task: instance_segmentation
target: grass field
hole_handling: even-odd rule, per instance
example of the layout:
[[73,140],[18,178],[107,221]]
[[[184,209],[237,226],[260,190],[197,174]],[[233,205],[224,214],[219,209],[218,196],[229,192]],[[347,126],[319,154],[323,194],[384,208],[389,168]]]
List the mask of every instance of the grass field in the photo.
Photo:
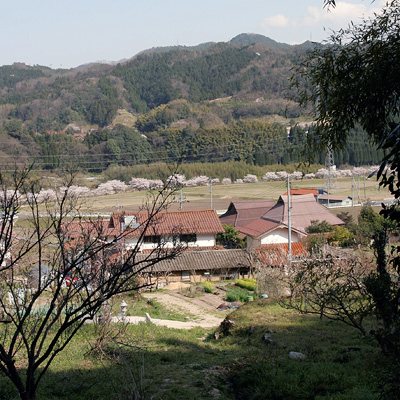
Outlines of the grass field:
[[[272,198],[277,201],[279,196],[287,191],[286,182],[281,181],[277,182],[261,182],[250,184],[239,184],[223,185],[219,184],[212,187],[212,201],[209,187],[191,187],[182,189],[182,195],[185,201],[183,204],[183,209],[204,209],[213,208],[217,210],[226,210],[232,200],[243,200]],[[93,213],[111,213],[116,210],[134,211],[142,207],[148,199],[148,192],[143,191],[139,192],[128,192],[86,199],[82,204],[82,211]],[[350,196],[354,193],[355,203],[371,200],[382,200],[390,197],[389,191],[382,189],[378,189],[377,182],[373,179],[357,182],[352,191],[352,183],[350,178],[342,178],[334,182],[335,187],[331,189],[331,195],[343,195]],[[323,188],[327,181],[315,179],[316,180],[306,180],[294,181],[290,184],[292,188]],[[176,192],[170,199],[170,209],[179,209],[179,192]]]
[[[247,304],[229,316],[234,323],[231,333],[216,340],[212,332],[201,329],[182,331],[145,324],[127,327],[118,339],[128,346],[105,345],[102,352],[89,353],[90,345],[94,343],[97,334],[93,325],[86,325],[56,360],[44,377],[38,393],[38,399],[48,400],[65,399],[77,400],[126,399],[244,399],[249,400],[308,399],[331,400],[378,399],[379,353],[375,342],[371,339],[364,339],[354,330],[342,324],[300,314],[280,307],[268,300],[259,300]],[[0,399],[17,399],[17,394],[4,376],[0,376]],[[289,360],[288,356],[290,350],[304,353],[308,359],[302,361]],[[274,344],[267,344],[261,339],[265,333],[271,334]]]

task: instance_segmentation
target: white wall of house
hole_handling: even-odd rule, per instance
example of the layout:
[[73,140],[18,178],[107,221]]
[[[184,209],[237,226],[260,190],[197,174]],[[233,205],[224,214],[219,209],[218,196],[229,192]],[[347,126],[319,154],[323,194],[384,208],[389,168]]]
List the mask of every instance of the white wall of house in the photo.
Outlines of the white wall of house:
[[[286,228],[278,228],[274,230],[261,237],[261,244],[269,244],[288,243],[288,229]],[[296,232],[292,231],[291,234],[291,241],[294,242],[298,242],[299,240],[299,236]]]
[[[188,242],[188,247],[212,247],[216,245],[215,235],[211,234],[196,234],[197,238],[196,242]],[[134,249],[138,242],[138,238],[125,238],[125,249],[130,250]],[[164,247],[171,248],[178,243],[176,241],[174,242],[172,237],[162,237]],[[141,251],[146,250],[150,250],[155,248],[159,245],[156,243],[146,243],[142,242],[140,248]]]

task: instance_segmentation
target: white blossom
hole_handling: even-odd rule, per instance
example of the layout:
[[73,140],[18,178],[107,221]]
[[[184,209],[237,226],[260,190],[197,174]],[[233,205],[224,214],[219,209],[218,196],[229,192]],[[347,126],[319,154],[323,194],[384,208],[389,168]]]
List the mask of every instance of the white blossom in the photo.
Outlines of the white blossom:
[[170,175],[167,179],[167,186],[171,187],[171,188],[184,186],[186,179],[185,175],[179,174],[172,174],[174,175]]
[[65,187],[63,186],[59,188],[59,189],[61,196],[65,196],[64,195],[67,190],[67,194],[69,198],[76,198],[87,197],[91,195],[90,189],[84,186],[79,186],[73,185],[69,187]]
[[290,179],[293,180],[297,180],[302,179],[303,175],[303,173],[299,171],[294,171],[294,172],[289,174]]
[[256,175],[248,174],[243,178],[243,182],[246,183],[257,183],[258,181],[258,179]]
[[129,183],[129,184],[131,188],[139,191],[144,190],[148,190],[150,187],[150,183],[148,179],[142,178],[132,178]]
[[112,180],[105,183],[112,186],[115,192],[115,193],[124,192],[127,190],[128,186],[123,182],[119,180]]
[[149,185],[149,189],[162,189],[164,187],[164,183],[163,181],[159,179],[154,180],[150,179],[149,181],[148,179]]
[[275,172],[267,172],[263,175],[262,179],[265,181],[274,181],[279,180],[279,178],[276,174]]
[[56,199],[56,192],[52,189],[43,189],[37,194],[36,198],[38,202],[55,201]]
[[223,178],[221,183],[224,185],[227,185],[232,183],[232,182],[230,178],[224,177],[226,178]]
[[14,199],[20,199],[21,195],[19,191],[17,190],[1,190],[0,193],[0,200],[1,202],[10,201],[12,198],[14,202]]
[[276,172],[277,177],[278,175],[279,180],[286,180],[288,175],[286,171],[280,171]]
[[318,168],[317,174],[316,172],[315,177],[319,179],[323,179],[327,177],[328,175],[328,170],[323,168],[319,169]]

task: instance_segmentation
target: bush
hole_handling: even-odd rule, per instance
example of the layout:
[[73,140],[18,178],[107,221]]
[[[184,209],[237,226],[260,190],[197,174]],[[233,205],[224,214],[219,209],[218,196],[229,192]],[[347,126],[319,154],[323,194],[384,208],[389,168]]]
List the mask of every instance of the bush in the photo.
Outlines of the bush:
[[250,291],[256,291],[257,283],[256,279],[252,278],[247,278],[243,279],[236,279],[235,282],[235,286],[242,287],[240,288],[246,289]]
[[204,291],[207,293],[209,293],[213,294],[214,292],[214,286],[211,282],[205,281],[207,282],[202,282],[202,286],[204,287]]
[[240,301],[241,302],[246,302],[249,295],[250,296],[255,297],[253,293],[252,293],[247,290],[235,287],[234,287],[228,291],[226,295],[226,300],[230,302]]

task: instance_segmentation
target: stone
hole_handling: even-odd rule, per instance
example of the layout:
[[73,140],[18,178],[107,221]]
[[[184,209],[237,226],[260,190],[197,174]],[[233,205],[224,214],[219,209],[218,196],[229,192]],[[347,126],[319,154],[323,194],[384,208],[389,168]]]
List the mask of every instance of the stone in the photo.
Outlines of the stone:
[[148,313],[146,313],[146,322],[148,322],[152,323],[153,322],[152,319]]
[[293,360],[304,360],[306,359],[306,355],[300,352],[289,351],[289,358]]
[[276,344],[276,343],[272,338],[270,334],[266,333],[265,333],[262,338],[263,341],[267,344]]

